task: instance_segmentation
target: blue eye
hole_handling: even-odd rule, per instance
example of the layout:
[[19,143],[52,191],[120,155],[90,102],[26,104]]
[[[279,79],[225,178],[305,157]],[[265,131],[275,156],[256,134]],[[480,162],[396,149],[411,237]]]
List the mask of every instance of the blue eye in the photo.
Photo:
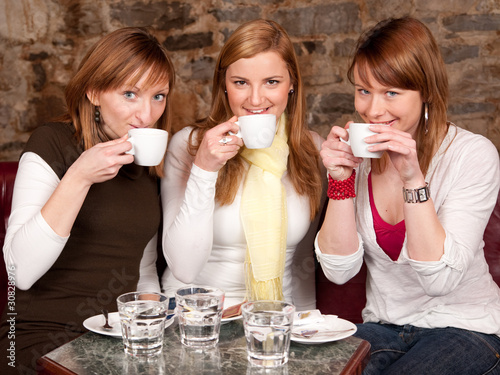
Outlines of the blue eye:
[[399,94],[393,91],[388,91],[387,94],[389,97],[394,97],[398,95]]
[[136,98],[135,97],[135,93],[131,92],[132,91],[128,91],[123,94],[125,98],[130,99]]

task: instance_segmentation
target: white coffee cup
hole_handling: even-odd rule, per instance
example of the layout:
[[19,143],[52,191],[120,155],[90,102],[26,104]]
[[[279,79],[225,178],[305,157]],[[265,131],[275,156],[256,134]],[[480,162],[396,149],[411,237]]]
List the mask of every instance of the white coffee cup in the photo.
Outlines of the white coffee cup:
[[129,137],[128,140],[132,145],[132,149],[126,152],[128,154],[134,155],[134,160],[135,164],[143,166],[155,166],[160,164],[165,154],[168,140],[168,132],[162,129],[150,128],[136,128],[130,130],[128,133]]
[[259,114],[255,115],[240,116],[237,122],[239,129],[238,133],[229,133],[243,139],[246,147],[250,149],[256,149],[267,148],[272,145],[276,131],[276,116],[273,114]]
[[379,158],[383,155],[383,151],[372,152],[367,150],[367,147],[377,144],[378,143],[374,143],[368,144],[364,141],[365,138],[373,135],[378,134],[369,130],[369,126],[374,124],[360,123],[351,123],[348,128],[349,136],[349,143],[351,147],[353,153],[355,157],[370,158]]

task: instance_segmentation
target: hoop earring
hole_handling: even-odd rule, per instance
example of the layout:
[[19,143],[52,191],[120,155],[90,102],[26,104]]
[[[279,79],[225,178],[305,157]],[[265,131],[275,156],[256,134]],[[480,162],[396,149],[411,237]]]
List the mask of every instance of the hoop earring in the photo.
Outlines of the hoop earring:
[[428,130],[428,126],[429,108],[428,103],[424,103],[424,119],[425,131],[425,135],[427,134],[429,129]]
[[101,121],[101,115],[99,109],[99,108],[97,105],[95,108],[94,119],[97,124],[99,124]]

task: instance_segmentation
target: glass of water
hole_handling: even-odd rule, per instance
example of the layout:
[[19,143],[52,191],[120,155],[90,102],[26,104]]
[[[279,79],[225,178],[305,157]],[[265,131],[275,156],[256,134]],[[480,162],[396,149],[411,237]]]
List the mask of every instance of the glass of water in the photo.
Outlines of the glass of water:
[[157,355],[162,352],[165,327],[165,322],[167,313],[169,298],[161,293],[151,292],[132,292],[120,295],[117,299],[118,311],[119,311],[124,348],[125,352],[131,355],[139,357],[148,357]]
[[242,307],[243,321],[245,334],[247,345],[248,359],[252,365],[267,367],[276,367],[287,363],[288,359],[290,345],[291,333],[295,308],[292,304],[280,301],[263,300],[244,303]]
[[212,347],[216,346],[219,340],[220,327],[225,294],[222,290],[211,287],[190,286],[178,289],[175,296],[176,302],[176,315],[178,319],[179,327],[181,335],[181,343],[189,347]]

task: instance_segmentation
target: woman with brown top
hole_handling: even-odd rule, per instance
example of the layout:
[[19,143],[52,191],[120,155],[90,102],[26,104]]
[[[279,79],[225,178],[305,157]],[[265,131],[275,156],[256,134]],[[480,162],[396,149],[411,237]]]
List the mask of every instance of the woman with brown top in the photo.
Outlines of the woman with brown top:
[[[128,130],[135,128],[160,128],[169,131],[169,94],[174,82],[174,69],[165,49],[148,30],[140,28],[123,28],[109,34],[96,43],[87,54],[66,89],[67,112],[62,121],[41,126],[34,131],[21,156],[4,248],[5,263],[10,273],[15,275],[16,293],[15,303],[10,303],[4,313],[0,332],[2,357],[10,352],[6,369],[11,373],[32,373],[40,356],[85,332],[82,323],[87,318],[100,313],[101,309],[116,310],[116,296],[136,289],[160,291],[155,267],[157,235],[161,213],[157,178],[162,176],[162,165],[147,168],[133,164],[134,156],[125,153],[133,147],[127,140]],[[15,322],[6,321],[14,316]]]

